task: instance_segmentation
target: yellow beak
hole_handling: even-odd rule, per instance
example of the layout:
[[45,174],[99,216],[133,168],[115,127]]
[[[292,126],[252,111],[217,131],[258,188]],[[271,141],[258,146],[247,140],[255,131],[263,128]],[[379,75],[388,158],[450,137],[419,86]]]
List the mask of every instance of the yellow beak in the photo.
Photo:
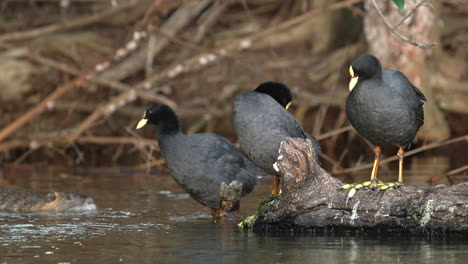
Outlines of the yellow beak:
[[358,81],[358,77],[356,76],[357,77],[352,77],[349,83],[349,90],[352,91],[355,86],[356,85]]
[[140,120],[137,125],[136,129],[139,129],[143,127],[147,124],[148,119],[144,118]]
[[350,76],[351,74],[351,79],[349,83],[349,89],[351,92],[357,83],[358,81],[358,76],[354,76],[354,72],[352,66],[350,66],[349,70]]
[[292,101],[288,103],[285,108],[286,108],[287,111],[288,109],[292,103]]

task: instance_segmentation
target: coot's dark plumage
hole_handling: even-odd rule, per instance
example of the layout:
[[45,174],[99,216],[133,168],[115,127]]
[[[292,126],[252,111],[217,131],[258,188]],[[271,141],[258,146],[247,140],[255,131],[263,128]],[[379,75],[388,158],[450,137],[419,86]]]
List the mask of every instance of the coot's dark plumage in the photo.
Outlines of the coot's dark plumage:
[[204,133],[187,135],[181,132],[178,119],[176,114],[168,105],[153,105],[147,109],[142,120],[138,124],[137,128],[141,128],[147,123],[158,126],[158,142],[161,154],[165,159],[171,175],[180,186],[196,200],[202,204],[212,209],[217,209],[218,205],[220,187],[222,182],[229,184],[235,180],[240,181],[243,185],[242,195],[245,195],[252,191],[257,182],[257,176],[263,176],[267,175],[254,164],[240,153],[227,139],[213,133]]
[[424,114],[422,105],[427,100],[421,91],[417,88],[399,71],[383,70],[378,59],[374,55],[365,54],[356,59],[350,67],[351,80],[349,86],[350,91],[346,103],[346,110],[349,121],[359,134],[375,145],[375,162],[371,178],[375,183],[376,179],[381,144],[392,144],[399,147],[398,155],[400,160],[399,183],[402,183],[403,149],[410,144],[415,137],[417,132],[424,122]]
[[234,125],[239,139],[240,146],[244,153],[256,164],[269,174],[274,175],[274,182],[273,193],[277,193],[277,190],[279,182],[278,173],[273,166],[277,159],[280,143],[286,139],[286,137],[309,139],[311,140],[316,151],[319,152],[320,148],[316,139],[312,136],[304,131],[293,115],[286,110],[292,100],[292,97],[288,87],[281,83],[275,82],[264,82],[253,91],[246,92],[240,95],[235,99],[233,110]]

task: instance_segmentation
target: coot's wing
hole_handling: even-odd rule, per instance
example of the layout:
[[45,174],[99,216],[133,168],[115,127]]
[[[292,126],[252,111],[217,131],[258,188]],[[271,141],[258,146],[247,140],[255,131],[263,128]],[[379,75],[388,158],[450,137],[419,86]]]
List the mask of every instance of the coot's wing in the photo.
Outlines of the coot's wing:
[[304,130],[295,117],[289,112],[278,104],[277,105],[281,107],[275,110],[279,112],[283,112],[282,114],[278,115],[278,119],[277,124],[281,124],[280,129],[281,133],[289,136],[286,137],[297,138],[308,139],[312,141],[313,146],[317,153],[321,152],[321,149],[317,140],[315,137],[304,131]]
[[[271,129],[272,133],[277,133],[279,138],[280,136],[283,142],[286,137],[307,139],[311,140],[311,142],[317,154],[322,151],[319,144],[315,137],[304,131],[304,130],[294,116],[280,105],[275,102],[277,107],[272,107],[273,110],[280,114],[274,115],[277,119],[275,123],[276,129]],[[316,161],[319,162],[318,155],[316,157]]]
[[296,137],[305,138],[301,128],[293,116],[288,112],[275,100],[270,96],[266,94],[254,92],[247,92],[238,96],[235,101],[233,111],[234,119],[234,123],[241,147],[244,153],[260,167],[270,174],[274,174],[273,165],[277,158],[280,144],[286,137]]
[[398,93],[405,102],[415,110],[417,117],[420,122],[421,126],[424,122],[424,114],[422,106],[426,100],[426,98],[422,92],[416,87],[412,84],[404,74],[399,71],[385,70],[387,71],[383,71],[383,80],[385,84],[389,85],[394,89],[396,89]]
[[[418,99],[419,99],[418,104],[417,106],[413,106],[416,111],[418,120],[420,121],[420,125],[421,127],[424,123],[424,111],[422,106],[427,100],[423,93],[408,80],[408,82],[411,87],[416,94]],[[406,78],[407,77],[400,73],[402,75]]]
[[311,136],[304,131],[302,127],[293,115],[289,112],[272,98],[267,98],[270,100],[266,100],[269,106],[265,108],[270,109],[267,115],[275,118],[271,118],[265,119],[271,122],[268,126],[269,128],[273,129],[273,133],[278,133],[285,137],[297,138],[301,138],[305,139]]
[[228,184],[233,181],[236,180],[240,181],[243,185],[242,194],[245,195],[252,191],[257,183],[257,177],[264,177],[268,175],[238,151],[232,143],[223,137],[213,134],[209,134],[216,138],[217,143],[220,147],[216,151],[212,151],[210,160],[217,160],[213,165],[218,165],[214,168],[217,173],[227,175],[224,177]]
[[316,150],[321,150],[315,138],[305,132],[293,115],[289,112],[270,96],[265,94],[252,92],[247,92],[237,97],[234,103],[234,122],[241,146],[246,153],[258,164],[270,173],[274,173],[272,165],[276,160],[278,153],[280,142],[285,140],[286,137],[297,138],[310,139],[313,143]]
[[214,179],[211,181],[218,185],[220,185],[222,181],[228,184],[233,181],[237,180],[243,183],[243,194],[249,193],[257,183],[257,176],[266,176],[266,174],[240,153],[233,144],[223,137],[212,133],[207,133],[203,134],[194,134],[188,136],[194,139],[191,147],[193,152],[196,153],[200,163],[205,164],[206,168],[204,170],[206,173],[205,177],[210,177]]

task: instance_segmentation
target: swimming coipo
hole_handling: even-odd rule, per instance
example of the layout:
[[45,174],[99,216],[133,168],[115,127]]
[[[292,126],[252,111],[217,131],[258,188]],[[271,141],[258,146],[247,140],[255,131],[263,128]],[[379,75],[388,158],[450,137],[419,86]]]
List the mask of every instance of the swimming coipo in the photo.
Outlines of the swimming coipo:
[[0,212],[74,212],[78,212],[96,210],[97,208],[93,199],[83,194],[76,192],[52,192],[47,194],[47,197],[42,197],[38,194],[24,189],[10,188],[12,189],[0,189]]

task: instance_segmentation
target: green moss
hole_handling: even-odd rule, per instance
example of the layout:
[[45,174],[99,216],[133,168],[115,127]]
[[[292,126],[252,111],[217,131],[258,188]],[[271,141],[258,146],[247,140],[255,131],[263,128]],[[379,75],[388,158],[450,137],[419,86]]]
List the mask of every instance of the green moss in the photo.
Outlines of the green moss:
[[410,204],[411,212],[412,210],[411,216],[416,222],[420,222],[420,218],[422,217],[422,212],[423,212],[422,208],[419,207],[419,201],[415,199],[411,200]]
[[279,198],[279,195],[275,195],[273,194],[269,196],[259,200],[259,204],[254,215],[250,216],[246,218],[241,222],[237,225],[241,228],[246,228],[244,227],[252,228],[257,219],[262,215],[270,202],[275,200]]

